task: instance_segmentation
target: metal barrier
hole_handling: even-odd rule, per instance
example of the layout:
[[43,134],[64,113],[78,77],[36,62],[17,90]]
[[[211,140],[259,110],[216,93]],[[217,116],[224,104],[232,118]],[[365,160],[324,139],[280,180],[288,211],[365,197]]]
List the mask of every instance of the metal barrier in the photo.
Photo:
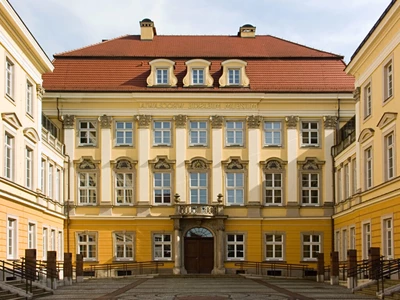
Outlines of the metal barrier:
[[147,274],[158,273],[160,266],[164,266],[164,262],[154,261],[148,261],[144,262],[137,262],[123,263],[101,264],[91,265],[83,269],[84,273],[90,273],[90,277],[97,277],[97,271],[104,271],[107,277],[112,277],[113,271],[122,271],[128,274],[128,271],[135,271],[139,275]]
[[[285,273],[286,277],[298,277],[293,275],[295,273],[300,273],[302,277],[310,276],[314,276],[315,269],[311,268],[305,264],[290,264],[279,262],[261,262],[245,261],[235,263],[235,266],[239,266],[241,271],[255,270],[255,275],[264,275],[265,271],[270,272],[270,276],[282,276],[282,271]],[[279,275],[278,271],[281,271]]]

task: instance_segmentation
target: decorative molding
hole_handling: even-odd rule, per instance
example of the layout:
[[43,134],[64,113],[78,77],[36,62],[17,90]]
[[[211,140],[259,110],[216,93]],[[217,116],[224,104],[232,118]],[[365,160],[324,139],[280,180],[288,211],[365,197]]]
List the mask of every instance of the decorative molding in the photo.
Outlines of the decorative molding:
[[[149,64],[151,67],[150,75],[148,76],[146,81],[149,88],[150,87],[158,87],[156,86],[165,87],[176,87],[178,81],[174,73],[174,70],[175,62],[171,60],[165,59],[156,59],[151,61],[150,60]],[[156,79],[156,72],[157,68],[161,68],[169,70],[168,71],[168,83],[166,84],[157,84]]]
[[358,140],[359,143],[363,143],[365,142],[374,136],[374,129],[370,128],[365,128],[360,134]]
[[248,161],[242,161],[240,157],[236,156],[232,156],[234,157],[230,157],[228,160],[222,161],[221,162],[222,166],[223,165],[226,170],[233,171],[238,170],[242,170],[242,171],[246,169],[246,165],[248,164]]
[[356,103],[357,102],[361,99],[360,98],[361,88],[359,87],[357,87],[353,92],[353,97]]
[[323,116],[324,124],[325,129],[336,129],[338,121],[338,118],[335,116]]
[[149,164],[151,165],[153,170],[172,170],[173,168],[173,164],[175,164],[175,160],[169,160],[166,155],[161,155],[152,160],[149,160]]
[[214,115],[216,116],[212,116],[210,117],[211,123],[211,127],[214,129],[218,129],[222,128],[223,123],[224,119],[222,116]]
[[379,121],[377,125],[378,128],[382,129],[386,126],[392,122],[396,120],[397,116],[398,113],[394,112],[385,112]]
[[314,157],[305,157],[307,158],[303,161],[298,161],[298,165],[300,166],[302,170],[320,170],[325,163],[325,161],[320,161],[318,158]]
[[264,172],[269,171],[282,171],[284,170],[284,166],[288,163],[287,162],[282,160],[282,159],[275,157],[273,157],[259,163],[264,166],[263,167]]
[[7,123],[13,127],[13,128],[18,129],[22,126],[22,124],[15,113],[11,112],[13,113],[3,113],[1,114],[3,121],[7,122]]
[[138,121],[138,128],[149,128],[151,121],[152,117],[149,115],[137,115],[136,118]]
[[73,115],[64,115],[62,119],[63,119],[63,123],[64,129],[73,129],[74,127],[75,120],[75,116]]
[[193,170],[208,170],[211,163],[211,162],[206,160],[206,159],[199,157],[195,157],[190,160],[185,162],[187,166],[188,169]]
[[90,159],[83,159],[82,162],[81,161],[78,165],[78,168],[81,170],[87,170],[96,169],[96,164]]
[[27,128],[26,128],[23,130],[24,136],[31,140],[32,142],[37,143],[39,140],[40,142],[40,137],[35,128],[31,127]]
[[[250,83],[249,79],[246,74],[246,70],[247,62],[237,59],[232,59],[221,62],[221,65],[223,69],[222,75],[219,79],[219,83],[220,87],[249,87]],[[240,73],[239,84],[235,85],[233,85],[229,84],[228,77],[228,71],[230,68],[239,69]]]
[[112,118],[111,116],[103,115],[104,116],[100,116],[99,119],[101,128],[108,129],[112,128],[111,127],[112,122]]
[[286,118],[285,116],[286,125],[288,129],[295,129],[297,128],[297,124],[299,120],[299,117],[297,116],[287,116]]
[[125,159],[120,159],[122,160],[118,160],[115,166],[115,170],[116,169],[122,170],[120,169],[127,170],[132,170],[133,168],[133,167],[130,161],[129,161]]
[[176,115],[178,116],[174,116],[175,124],[175,128],[185,128],[186,126],[187,121],[188,117],[185,115]]
[[[213,85],[214,80],[210,73],[209,68],[211,64],[209,61],[201,59],[193,59],[186,62],[185,63],[187,67],[187,72],[182,82],[184,87],[212,87]],[[204,71],[204,83],[202,84],[193,84],[192,75],[192,70],[194,69],[203,69]]]
[[45,90],[42,86],[41,84],[37,84],[36,86],[37,96],[38,99],[42,99],[43,96],[45,92]]
[[261,116],[257,116],[254,115],[246,117],[247,125],[249,129],[258,129],[262,121],[262,117]]

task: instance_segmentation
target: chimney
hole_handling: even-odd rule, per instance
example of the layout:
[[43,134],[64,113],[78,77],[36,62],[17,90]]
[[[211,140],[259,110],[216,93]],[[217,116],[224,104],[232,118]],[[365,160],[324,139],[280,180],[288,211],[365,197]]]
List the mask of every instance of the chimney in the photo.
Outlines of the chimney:
[[243,38],[255,38],[255,35],[256,27],[250,24],[244,24],[246,25],[241,26],[239,30],[238,35]]
[[154,23],[150,19],[146,18],[141,21],[140,20],[141,34],[140,39],[142,40],[146,40],[150,41],[153,40],[153,39],[156,34],[156,28],[154,27]]

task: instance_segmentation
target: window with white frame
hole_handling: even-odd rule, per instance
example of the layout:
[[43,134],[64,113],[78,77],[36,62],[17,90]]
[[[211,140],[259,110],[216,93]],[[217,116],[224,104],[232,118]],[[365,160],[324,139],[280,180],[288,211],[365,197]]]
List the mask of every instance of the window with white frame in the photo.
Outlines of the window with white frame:
[[385,257],[385,259],[392,259],[394,258],[393,247],[393,219],[391,218],[387,218],[383,220],[383,233],[382,237],[383,247],[383,254]]
[[303,237],[302,241],[303,245],[303,259],[306,260],[316,260],[318,255],[318,253],[320,253],[322,249],[322,239],[320,234],[303,234],[302,237]]
[[169,121],[154,121],[153,125],[154,143],[152,143],[156,146],[160,145],[165,146],[170,146],[171,144],[171,122]]
[[227,234],[227,259],[230,260],[244,260],[245,256],[245,239],[244,234]]
[[240,121],[227,121],[226,124],[226,146],[243,146],[244,144],[244,123]]
[[364,118],[366,118],[371,115],[372,111],[372,96],[371,87],[371,83],[369,83],[364,89]]
[[13,180],[14,166],[14,137],[6,133],[5,136],[5,142],[4,147],[5,145],[4,154],[4,174],[5,178]]
[[36,249],[36,223],[29,222],[28,225],[28,249]]
[[319,144],[319,122],[313,121],[302,121],[301,124],[301,131],[302,141],[301,145],[304,146],[318,146]]
[[349,243],[350,241],[349,249],[356,249],[356,234],[355,227],[351,227],[349,230]]
[[26,83],[26,112],[31,116],[33,116],[33,86],[28,80]]
[[278,121],[267,121],[265,122],[264,123],[264,145],[267,146],[282,146],[282,123]]
[[244,173],[226,173],[226,195],[227,205],[233,205],[244,204]]
[[240,85],[240,69],[233,68],[229,68],[228,71],[228,85]]
[[134,257],[134,234],[131,232],[115,232],[114,235],[114,254],[115,260],[119,261],[123,261],[128,260],[132,261]]
[[265,202],[267,205],[276,204],[280,205],[283,201],[282,200],[282,194],[283,188],[282,173],[266,173],[265,176]]
[[56,231],[55,229],[51,229],[50,236],[50,249],[51,251],[55,251],[56,249]]
[[133,122],[117,121],[115,124],[116,146],[132,146],[133,144]]
[[340,251],[340,231],[336,231],[335,233],[334,244],[334,250],[336,251]]
[[16,259],[18,254],[18,248],[17,250],[18,245],[17,236],[17,220],[16,218],[8,217],[7,220],[7,259]]
[[97,202],[97,169],[95,164],[90,161],[85,159],[78,167],[78,197],[80,205],[95,205]]
[[53,178],[53,164],[49,163],[48,172],[48,196],[51,198],[53,198],[53,183],[54,185]]
[[159,68],[157,69],[156,70],[156,84],[161,85],[168,85],[168,69],[164,68]]
[[42,254],[43,260],[46,260],[47,258],[47,252],[49,248],[49,243],[48,228],[44,227],[43,226],[42,233]]
[[55,183],[54,199],[56,202],[60,202],[61,196],[61,170],[57,168],[56,171],[56,176],[55,180],[56,184]]
[[153,250],[154,260],[171,260],[172,258],[172,235],[170,234],[164,234],[158,233],[153,235]]
[[190,191],[190,203],[193,204],[207,204],[208,200],[208,174],[204,172],[191,172],[190,175],[190,183],[189,187]]
[[119,172],[115,173],[115,178],[116,204],[119,205],[129,205],[133,204],[133,173]]
[[391,59],[385,66],[384,69],[384,91],[385,101],[391,97],[393,96],[393,63]]
[[6,59],[6,87],[5,89],[6,93],[9,97],[13,97],[13,93],[14,77],[14,64],[8,59]]
[[350,174],[349,165],[348,163],[344,165],[344,195],[345,199],[349,198],[350,196]]
[[61,261],[64,260],[63,253],[64,253],[63,244],[63,233],[62,231],[58,231],[57,240],[57,254],[58,258],[57,259]]
[[343,229],[342,232],[342,241],[341,246],[342,244],[341,259],[342,261],[346,261],[347,259],[348,241],[348,234],[346,229]]
[[363,230],[362,234],[363,239],[362,240],[362,255],[363,259],[367,259],[368,257],[368,252],[371,246],[371,227],[370,223],[364,223],[362,226],[362,230]]
[[190,121],[190,129],[189,133],[190,137],[190,146],[207,146],[207,133],[208,129],[207,122],[205,121]]
[[337,203],[340,203],[342,200],[342,170],[341,168],[337,170]]
[[33,150],[28,147],[26,147],[25,150],[25,185],[26,187],[31,189],[33,186],[32,182],[33,178]]
[[395,146],[394,141],[395,141],[393,132],[385,136],[385,154],[386,162],[385,166],[386,172],[386,179],[389,180],[395,177]]
[[357,190],[357,164],[356,159],[353,159],[352,162],[352,193],[355,194],[356,194]]
[[204,69],[198,69],[194,68],[193,70],[192,68],[192,84],[195,85],[204,85]]
[[266,260],[283,260],[284,248],[284,239],[283,234],[280,234],[268,233],[266,234],[265,235],[265,247]]
[[77,234],[77,252],[78,254],[82,254],[84,262],[85,261],[95,261],[97,258],[97,234],[94,232],[80,232],[78,233]]
[[42,159],[41,160],[41,190],[44,195],[45,192],[46,175],[46,160]]
[[78,127],[79,133],[79,145],[82,146],[96,146],[97,142],[97,122],[95,121],[79,121],[79,129]]
[[153,174],[154,180],[153,179],[154,184],[153,186],[154,198],[154,204],[171,204],[171,173],[158,172]]
[[366,189],[368,189],[372,187],[373,183],[373,162],[372,151],[372,147],[368,147],[364,152],[365,168],[365,183]]
[[301,194],[302,200],[302,204],[304,205],[311,204],[316,205],[314,204],[319,204],[319,174],[315,173],[302,173],[301,178],[302,178],[301,182],[302,182],[301,188],[302,196]]

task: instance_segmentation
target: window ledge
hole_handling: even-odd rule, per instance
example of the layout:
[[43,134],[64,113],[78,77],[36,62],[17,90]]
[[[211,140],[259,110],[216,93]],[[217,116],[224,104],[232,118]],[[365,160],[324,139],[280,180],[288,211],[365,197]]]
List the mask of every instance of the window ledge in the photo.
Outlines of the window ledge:
[[209,145],[205,144],[190,144],[189,147],[206,147]]
[[242,144],[230,144],[225,146],[229,148],[235,148],[233,147],[239,148],[240,147],[244,147],[244,145]]
[[171,144],[153,144],[153,147],[171,147]]
[[282,147],[282,144],[265,144],[264,147],[269,148],[277,148]]

